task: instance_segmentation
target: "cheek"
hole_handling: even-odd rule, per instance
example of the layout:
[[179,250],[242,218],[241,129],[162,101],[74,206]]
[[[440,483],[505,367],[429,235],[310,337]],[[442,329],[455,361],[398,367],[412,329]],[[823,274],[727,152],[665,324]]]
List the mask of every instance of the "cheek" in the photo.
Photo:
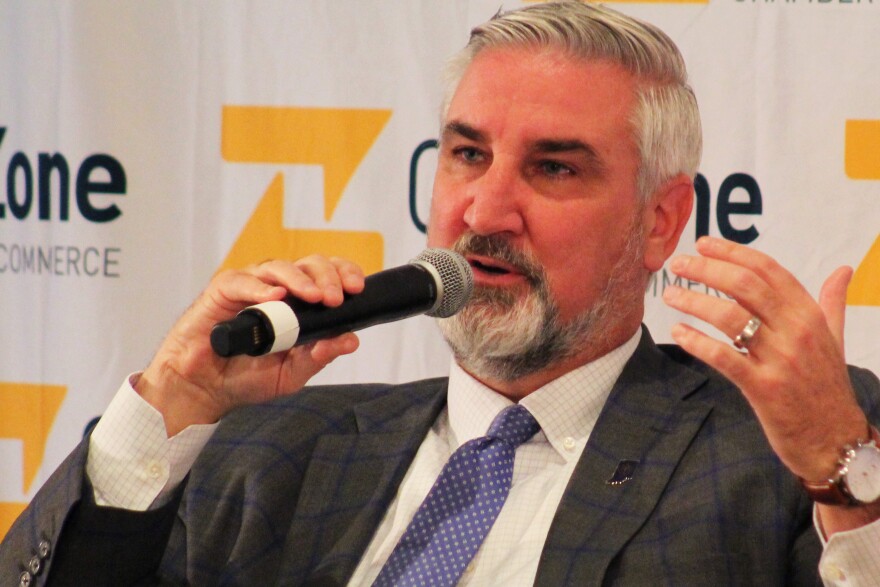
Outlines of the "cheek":
[[452,246],[464,230],[463,216],[464,212],[463,206],[456,203],[455,199],[446,193],[438,182],[435,182],[428,223],[427,240],[428,246],[448,248]]
[[594,289],[597,281],[595,277],[595,267],[584,263],[582,258],[559,268],[549,276],[549,284],[554,297],[565,319],[581,312],[585,307],[589,306],[596,293]]
[[565,319],[580,313],[593,304],[605,287],[618,253],[618,241],[622,241],[622,228],[610,228],[614,225],[607,220],[600,222],[571,224],[570,219],[589,217],[583,210],[573,211],[566,217],[558,217],[555,222],[544,227],[545,239],[533,243],[547,271],[551,290]]
[[450,243],[448,237],[447,238],[448,231],[443,229],[439,223],[432,214],[432,218],[428,226],[427,237],[427,246],[434,248],[450,248],[452,243]]

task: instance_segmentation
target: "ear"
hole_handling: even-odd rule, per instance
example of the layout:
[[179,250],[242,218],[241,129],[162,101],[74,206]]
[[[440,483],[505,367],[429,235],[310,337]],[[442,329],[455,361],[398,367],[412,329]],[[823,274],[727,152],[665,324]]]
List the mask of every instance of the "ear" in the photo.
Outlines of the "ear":
[[645,267],[652,272],[659,271],[675,249],[692,212],[694,196],[693,180],[685,174],[680,174],[665,183],[656,191],[647,204],[643,213],[643,220],[646,233],[644,260]]

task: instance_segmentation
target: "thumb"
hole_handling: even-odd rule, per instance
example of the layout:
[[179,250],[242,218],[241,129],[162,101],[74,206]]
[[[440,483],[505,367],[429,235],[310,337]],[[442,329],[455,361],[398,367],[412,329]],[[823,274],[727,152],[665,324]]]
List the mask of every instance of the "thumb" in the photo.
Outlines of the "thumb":
[[818,302],[822,310],[829,328],[841,352],[844,353],[844,331],[847,288],[853,275],[853,269],[848,266],[842,266],[835,270],[825,281],[820,291]]

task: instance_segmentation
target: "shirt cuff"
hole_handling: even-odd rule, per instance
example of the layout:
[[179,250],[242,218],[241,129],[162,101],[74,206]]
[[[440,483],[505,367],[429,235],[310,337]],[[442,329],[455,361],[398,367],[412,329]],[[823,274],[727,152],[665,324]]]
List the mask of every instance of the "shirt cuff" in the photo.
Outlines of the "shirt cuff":
[[136,373],[126,379],[91,434],[86,470],[93,487],[95,500],[98,505],[142,511],[165,504],[190,470],[194,462],[218,425],[214,424],[190,426],[168,439],[162,415],[132,388],[141,374]]
[[819,572],[824,584],[829,587],[855,587],[876,585],[877,577],[880,577],[880,548],[876,545],[880,544],[880,520],[856,529],[835,533],[830,539],[826,540],[821,529],[817,510],[814,506],[814,525],[824,548],[819,567]]

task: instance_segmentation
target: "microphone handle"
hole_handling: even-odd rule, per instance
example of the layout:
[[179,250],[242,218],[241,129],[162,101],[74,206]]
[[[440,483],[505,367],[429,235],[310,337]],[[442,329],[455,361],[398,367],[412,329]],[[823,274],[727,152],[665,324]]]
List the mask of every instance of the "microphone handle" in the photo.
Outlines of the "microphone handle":
[[[290,307],[299,323],[299,331],[294,346],[383,323],[391,322],[426,312],[432,309],[437,300],[438,292],[434,276],[425,268],[418,264],[409,264],[380,272],[367,277],[363,292],[355,295],[345,294],[343,303],[337,307],[329,307],[319,303],[311,303],[289,296],[283,301]],[[270,319],[258,309],[247,308],[231,320],[217,324],[212,331],[210,339],[214,352],[221,357],[229,357],[242,354],[257,356],[264,354],[271,349],[275,341],[275,332]]]
[[392,322],[426,312],[434,306],[438,293],[434,278],[429,271],[417,264],[409,264],[380,272],[367,277],[363,293],[354,295],[345,294],[343,304],[332,308],[319,303],[309,303],[289,296],[285,301],[293,310],[300,323],[300,331],[295,346],[384,323]]

